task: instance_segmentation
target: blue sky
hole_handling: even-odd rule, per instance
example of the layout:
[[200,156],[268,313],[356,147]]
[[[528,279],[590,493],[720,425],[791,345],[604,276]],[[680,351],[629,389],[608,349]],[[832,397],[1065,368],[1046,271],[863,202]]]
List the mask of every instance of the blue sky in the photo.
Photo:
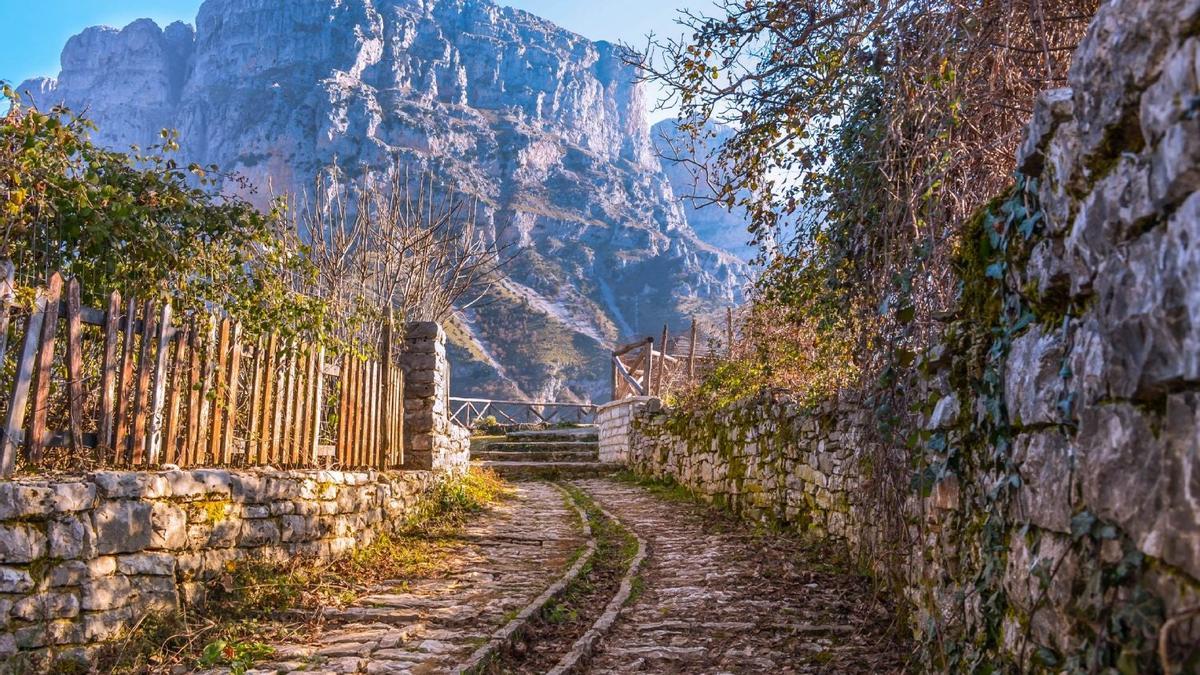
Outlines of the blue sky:
[[[202,0],[0,0],[0,26],[6,27],[0,43],[0,78],[15,83],[34,76],[56,76],[59,69],[59,54],[67,39],[88,26],[102,24],[121,27],[138,18],[149,17],[162,25],[177,20],[192,23]],[[673,34],[680,32],[673,22],[678,7],[709,9],[712,0],[498,0],[498,4],[506,4],[529,11],[592,39],[621,40],[637,45],[643,44],[646,33]]]

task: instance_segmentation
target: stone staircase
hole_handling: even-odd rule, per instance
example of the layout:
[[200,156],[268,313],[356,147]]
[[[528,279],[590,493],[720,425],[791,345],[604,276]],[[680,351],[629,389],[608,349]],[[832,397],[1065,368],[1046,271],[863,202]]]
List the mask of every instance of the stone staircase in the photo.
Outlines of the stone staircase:
[[600,462],[598,431],[595,425],[571,428],[510,432],[501,440],[491,440],[473,444],[471,460],[478,466],[495,469],[502,477],[511,480],[523,480],[595,477],[612,473],[620,468],[618,464]]

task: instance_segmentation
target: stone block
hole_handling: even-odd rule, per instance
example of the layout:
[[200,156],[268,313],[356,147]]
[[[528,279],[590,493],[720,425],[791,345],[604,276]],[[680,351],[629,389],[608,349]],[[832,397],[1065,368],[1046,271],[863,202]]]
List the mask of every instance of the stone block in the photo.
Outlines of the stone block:
[[85,641],[105,641],[116,637],[123,632],[132,621],[132,613],[127,606],[113,610],[90,612],[85,613],[82,618],[83,634]]
[[1153,432],[1150,421],[1144,413],[1130,404],[1120,403],[1092,406],[1081,410],[1079,431],[1077,436],[1078,472],[1083,498],[1087,507],[1098,516],[1117,523],[1138,541],[1150,531],[1158,514],[1157,504],[1161,490],[1160,481],[1164,477],[1163,445]]
[[1070,534],[1070,521],[1075,500],[1070,490],[1076,482],[1072,476],[1072,451],[1064,434],[1058,430],[1047,430],[1019,436],[1014,443],[1014,461],[1018,467],[1022,482],[1017,498],[1018,508],[1017,517],[1044,529],[1065,534]]
[[97,471],[91,475],[91,479],[99,489],[99,494],[108,499],[135,499],[139,498],[154,499],[169,497],[172,491],[171,484],[164,474],[135,471]]
[[82,641],[83,635],[82,623],[69,619],[59,619],[18,628],[12,632],[18,649],[25,650],[37,649],[41,647],[76,644]]
[[1010,418],[1015,425],[1027,425],[1054,423],[1062,419],[1059,403],[1066,396],[1066,386],[1062,376],[1062,370],[1064,353],[1062,339],[1057,332],[1048,332],[1039,325],[1034,325],[1025,333],[1012,341],[1005,369],[1005,394],[1007,407]]
[[47,535],[50,557],[60,559],[73,559],[83,557],[89,557],[94,548],[94,532],[91,519],[86,516],[69,515],[50,521],[47,525]]
[[1151,156],[1150,191],[1152,197],[1160,208],[1167,208],[1178,203],[1200,188],[1200,117],[1180,120],[1168,128]]
[[178,592],[173,578],[160,576],[138,576],[130,578],[134,596],[133,602],[130,606],[137,615],[154,613],[163,614],[172,612],[179,607]]
[[154,502],[151,506],[151,519],[152,531],[149,548],[175,550],[184,548],[188,545],[187,526],[187,515],[181,507],[171,502]]
[[71,560],[56,564],[50,569],[47,575],[47,584],[51,587],[78,586],[90,577],[88,563],[76,560]]
[[77,616],[80,610],[80,603],[78,597],[71,593],[55,592],[44,592],[24,597],[12,606],[12,615],[16,618],[29,622],[71,618]]
[[277,544],[280,540],[279,526],[271,520],[247,520],[242,523],[241,531],[238,542],[240,547],[256,547]]
[[27,563],[47,555],[47,537],[41,530],[28,523],[14,522],[0,525],[0,563],[11,564],[18,563]]
[[127,577],[118,575],[97,578],[89,580],[82,584],[80,588],[81,607],[86,611],[109,610],[123,607],[128,604],[132,587]]
[[12,481],[2,481],[0,485],[0,521],[48,515],[54,511],[54,494],[53,489],[44,485],[36,485]]
[[54,510],[59,513],[70,513],[92,509],[95,505],[97,491],[95,484],[78,482],[69,482],[67,483],[57,483],[52,486]]
[[1026,127],[1022,143],[1018,151],[1017,160],[1017,169],[1024,174],[1034,176],[1041,173],[1044,162],[1044,151],[1055,131],[1061,123],[1070,119],[1073,111],[1073,91],[1067,87],[1040,92],[1035,102],[1033,117]]
[[147,503],[136,501],[121,501],[109,500],[97,507],[93,514],[93,521],[96,538],[96,549],[100,554],[130,552],[135,552],[149,547],[152,537],[151,505]]
[[1197,506],[1197,497],[1200,493],[1200,394],[1189,392],[1169,396],[1160,437],[1163,444],[1162,474],[1159,478],[1158,512],[1149,531],[1145,533],[1140,542],[1143,551],[1183,570],[1195,578],[1200,578],[1200,510]]
[[147,552],[119,556],[117,562],[119,572],[124,575],[140,575],[171,576],[175,575],[176,559],[172,554]]

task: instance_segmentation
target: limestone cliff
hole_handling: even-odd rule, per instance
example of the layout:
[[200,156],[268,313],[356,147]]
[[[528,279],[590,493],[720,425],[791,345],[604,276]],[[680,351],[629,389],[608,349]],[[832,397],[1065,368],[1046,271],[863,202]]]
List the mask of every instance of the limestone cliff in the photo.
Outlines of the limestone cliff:
[[163,127],[180,130],[183,158],[238,172],[262,188],[262,195],[305,189],[324,166],[383,167],[397,160],[434,169],[457,188],[481,196],[483,221],[498,241],[516,244],[521,252],[490,305],[463,314],[449,328],[456,351],[455,392],[603,399],[607,393],[607,348],[621,339],[656,332],[666,320],[681,329],[689,313],[735,302],[746,269],[736,258],[702,241],[694,232],[656,156],[648,128],[642,90],[614,44],[590,41],[530,14],[478,0],[206,0],[193,28],[178,22],[163,29],[145,19],[121,29],[91,28],[67,41],[58,79],[38,79],[19,86],[43,107],[60,101],[87,113],[99,126],[98,140],[110,145],[151,144]]

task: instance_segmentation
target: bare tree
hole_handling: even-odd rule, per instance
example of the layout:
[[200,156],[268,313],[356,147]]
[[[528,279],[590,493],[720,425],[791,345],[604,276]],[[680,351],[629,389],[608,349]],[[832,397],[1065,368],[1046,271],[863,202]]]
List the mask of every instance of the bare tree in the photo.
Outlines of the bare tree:
[[363,345],[377,345],[386,312],[391,309],[400,326],[405,321],[444,321],[456,311],[478,304],[497,279],[497,272],[507,260],[504,247],[477,225],[478,199],[451,188],[430,171],[412,171],[398,163],[385,172],[366,172],[352,181],[334,167],[319,175],[312,197],[293,209],[297,233],[309,243],[309,253],[316,272],[305,290],[328,300],[335,337]]

